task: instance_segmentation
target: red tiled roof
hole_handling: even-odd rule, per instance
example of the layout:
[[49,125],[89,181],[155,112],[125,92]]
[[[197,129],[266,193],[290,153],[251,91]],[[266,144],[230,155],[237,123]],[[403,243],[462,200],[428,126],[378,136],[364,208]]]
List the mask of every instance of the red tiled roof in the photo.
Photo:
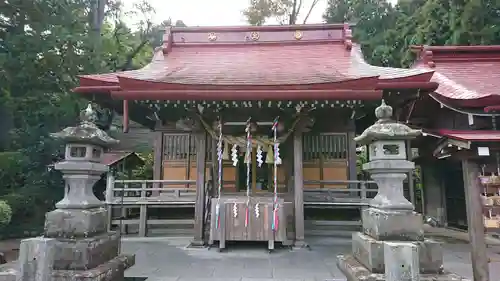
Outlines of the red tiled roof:
[[500,101],[500,70],[500,46],[454,46],[440,47],[435,46],[431,47],[420,47],[419,50],[421,54],[419,61],[415,64],[417,69],[421,69],[436,70],[431,80],[438,83],[439,85],[435,92],[445,98],[471,106],[482,106],[491,105],[490,103]]
[[227,46],[213,46],[185,47],[173,48],[172,52],[167,55],[163,61],[149,65],[147,69],[131,72],[117,74],[124,77],[157,82],[185,84],[235,85],[283,85],[329,83],[361,78],[370,76],[353,72],[349,73],[350,63],[350,57],[343,45],[337,44],[306,44],[285,46],[273,45]]
[[437,133],[442,136],[463,141],[489,142],[494,141],[500,141],[500,131],[496,131],[474,130],[463,131],[453,130],[446,130],[438,130]]
[[[138,70],[104,74],[81,76],[80,87],[103,86],[114,86],[119,85],[118,77],[180,85],[227,85],[234,86],[257,85],[264,86],[303,85],[333,83],[358,79],[378,77],[383,80],[411,78],[409,82],[429,82],[432,70],[425,69],[400,69],[371,66],[365,62],[358,46],[352,44],[347,30],[338,25],[309,25],[284,28],[270,27],[247,27],[227,29],[227,33],[220,33],[220,42],[209,42],[207,36],[209,28],[188,29],[177,28],[166,35],[165,46],[156,49],[152,62],[144,68]],[[256,41],[249,40],[248,34],[253,30],[261,30],[260,40]],[[299,40],[293,39],[293,28],[303,31],[303,38]]]
[[[348,55],[351,57],[350,66],[349,70],[358,75],[373,76],[378,76],[380,80],[402,79],[400,78],[414,77],[423,81],[428,81],[434,71],[430,69],[423,69],[419,68],[407,69],[401,68],[385,67],[373,66],[366,62],[362,53],[360,46],[356,44],[353,44],[352,52]],[[430,74],[428,75],[421,75],[423,74]]]
[[237,85],[294,85],[328,83],[333,83],[356,79],[380,76],[380,79],[390,79],[403,78],[432,72],[433,70],[388,68],[371,66],[364,61],[360,52],[357,47],[351,54],[342,44],[328,43],[313,43],[282,46],[278,45],[222,46],[198,46],[173,48],[171,52],[164,58],[160,49],[155,54],[152,63],[139,70],[107,74],[82,76],[86,78],[118,83],[117,76],[155,82],[182,84]]

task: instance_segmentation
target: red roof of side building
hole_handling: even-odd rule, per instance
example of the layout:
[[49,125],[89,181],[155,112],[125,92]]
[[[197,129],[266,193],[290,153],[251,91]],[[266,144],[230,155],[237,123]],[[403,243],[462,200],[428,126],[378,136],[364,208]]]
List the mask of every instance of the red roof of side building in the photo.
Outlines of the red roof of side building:
[[[130,161],[135,165],[144,163],[144,160],[135,153],[134,152],[126,151],[114,151],[112,152],[108,152],[103,154],[102,158],[101,163],[105,165],[110,166],[114,165],[120,162],[129,158],[134,158]],[[132,166],[134,165],[130,165],[128,166]]]
[[[172,28],[165,33],[163,46],[156,49],[152,62],[143,68],[138,70],[113,73],[80,76],[80,86],[74,90],[81,93],[112,92],[114,97],[128,99],[184,99],[207,98],[208,95],[220,95],[226,99],[231,95],[243,94],[252,91],[260,91],[269,96],[269,91],[312,91],[308,97],[328,97],[335,91],[360,97],[355,99],[377,99],[381,97],[380,89],[420,88],[433,89],[438,86],[434,83],[428,83],[434,70],[424,69],[396,69],[371,66],[364,61],[358,46],[352,43],[349,25],[305,25],[293,26]],[[254,94],[253,98],[262,99]],[[366,91],[365,95],[361,95],[361,91]]]
[[465,131],[457,130],[448,130],[443,129],[435,132],[441,136],[462,141],[481,142],[495,142],[500,141],[500,131],[475,130],[469,130]]
[[416,63],[414,68],[419,69],[435,70],[434,74],[431,80],[440,84],[436,90],[437,98],[441,100],[450,102],[459,106],[472,107],[483,107],[495,104],[500,104],[500,46],[414,46],[413,49],[419,52],[419,58]]

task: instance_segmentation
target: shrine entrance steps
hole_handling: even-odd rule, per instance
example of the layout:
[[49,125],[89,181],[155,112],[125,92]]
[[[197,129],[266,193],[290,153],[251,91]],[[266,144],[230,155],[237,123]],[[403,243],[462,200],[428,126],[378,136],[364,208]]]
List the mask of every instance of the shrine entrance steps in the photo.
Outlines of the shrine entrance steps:
[[353,232],[360,231],[361,227],[361,219],[360,208],[357,206],[339,206],[333,207],[321,206],[321,208],[316,208],[306,205],[305,208],[305,220],[304,224],[305,228],[305,237],[322,237],[324,236],[342,238],[351,238]]

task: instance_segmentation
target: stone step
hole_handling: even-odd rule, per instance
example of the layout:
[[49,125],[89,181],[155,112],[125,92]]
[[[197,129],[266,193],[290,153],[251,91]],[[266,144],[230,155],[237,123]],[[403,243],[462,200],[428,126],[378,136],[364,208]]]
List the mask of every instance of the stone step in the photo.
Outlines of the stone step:
[[335,237],[348,238],[352,237],[352,233],[360,230],[361,226],[361,222],[357,221],[338,221],[316,220],[306,220],[304,224],[305,224],[305,236],[326,237]]

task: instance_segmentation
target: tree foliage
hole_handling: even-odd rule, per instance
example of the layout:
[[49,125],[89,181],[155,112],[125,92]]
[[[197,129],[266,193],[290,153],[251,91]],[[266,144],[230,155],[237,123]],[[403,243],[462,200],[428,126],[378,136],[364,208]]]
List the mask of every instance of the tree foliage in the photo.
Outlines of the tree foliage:
[[[263,25],[270,19],[273,18],[277,20],[281,25],[288,24],[290,25],[297,24],[298,18],[305,4],[302,0],[250,0],[249,6],[242,12],[249,24],[258,26]],[[316,6],[320,0],[312,0],[302,23],[306,23],[312,11]]]
[[[0,236],[32,234],[30,227],[40,230],[43,225],[45,212],[51,209],[56,201],[62,198],[64,187],[60,174],[49,167],[61,158],[61,143],[49,137],[49,133],[58,131],[67,126],[76,125],[79,112],[86,102],[69,91],[77,85],[77,77],[82,74],[106,72],[138,68],[149,62],[154,48],[161,42],[163,28],[172,23],[168,20],[161,25],[154,25],[150,20],[155,10],[145,2],[138,2],[132,13],[125,13],[119,1],[105,0],[10,0],[0,2],[0,183],[0,218],[0,224],[11,220],[10,224],[4,227],[0,226]],[[131,16],[140,19],[137,26],[126,26],[124,19]]]
[[396,6],[384,0],[329,0],[327,9],[324,15],[325,20],[330,23],[346,22],[355,23],[354,34],[355,39],[360,43],[367,60],[376,65],[401,67],[410,65],[415,60],[410,50],[410,45],[487,45],[500,43],[500,2],[494,1],[465,0],[461,1],[421,0],[400,0]]

